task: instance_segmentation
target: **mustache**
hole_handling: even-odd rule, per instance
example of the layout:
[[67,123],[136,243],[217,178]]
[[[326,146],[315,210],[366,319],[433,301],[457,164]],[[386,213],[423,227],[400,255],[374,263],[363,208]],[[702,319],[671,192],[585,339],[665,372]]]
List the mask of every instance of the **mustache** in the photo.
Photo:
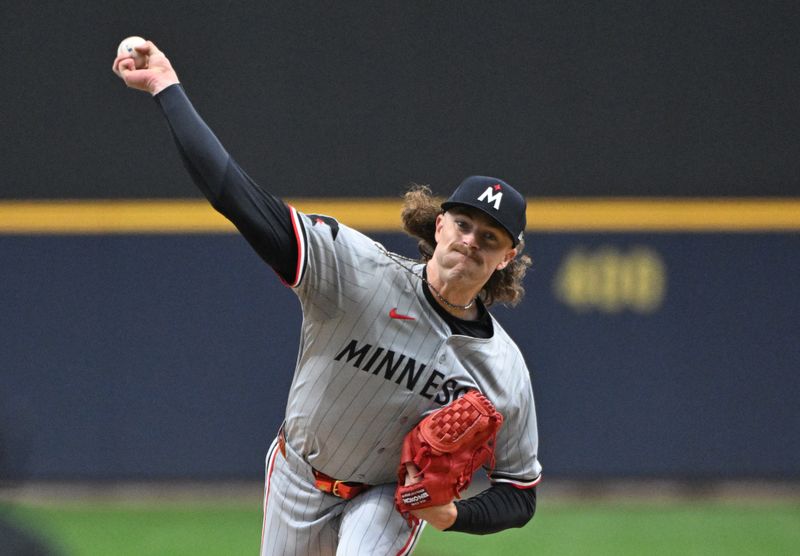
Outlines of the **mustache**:
[[474,252],[464,245],[459,243],[454,243],[451,247],[452,250],[457,252],[467,257],[479,262],[481,261],[480,257]]

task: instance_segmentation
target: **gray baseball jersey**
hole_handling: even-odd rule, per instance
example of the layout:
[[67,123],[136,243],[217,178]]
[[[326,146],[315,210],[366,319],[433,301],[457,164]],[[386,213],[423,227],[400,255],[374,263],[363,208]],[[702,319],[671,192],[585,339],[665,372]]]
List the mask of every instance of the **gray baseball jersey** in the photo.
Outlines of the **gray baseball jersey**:
[[[268,453],[261,554],[411,554],[426,523],[408,524],[394,508],[394,491],[403,438],[425,414],[446,404],[473,387],[484,393],[504,416],[504,423],[496,439],[495,466],[490,480],[528,488],[540,481],[541,467],[537,457],[538,435],[533,395],[528,371],[519,349],[493,317],[493,337],[484,339],[455,335],[426,299],[420,277],[424,266],[394,255],[368,237],[328,217],[306,215],[290,209],[298,247],[297,270],[291,286],[301,300],[303,315],[301,342],[283,428],[286,444],[282,457],[275,442]],[[376,486],[346,503],[316,489],[310,466],[342,481],[362,482]]]
[[327,217],[313,218],[291,210],[299,247],[298,272],[293,287],[302,304],[304,318],[300,351],[286,410],[285,432],[290,445],[315,468],[341,480],[379,484],[394,481],[403,438],[425,413],[444,405],[471,388],[477,388],[492,401],[506,420],[497,438],[494,480],[528,486],[537,481],[542,470],[537,457],[538,435],[530,376],[520,351],[495,319],[493,337],[485,339],[454,335],[425,298],[420,277],[423,265],[401,260],[364,235]]

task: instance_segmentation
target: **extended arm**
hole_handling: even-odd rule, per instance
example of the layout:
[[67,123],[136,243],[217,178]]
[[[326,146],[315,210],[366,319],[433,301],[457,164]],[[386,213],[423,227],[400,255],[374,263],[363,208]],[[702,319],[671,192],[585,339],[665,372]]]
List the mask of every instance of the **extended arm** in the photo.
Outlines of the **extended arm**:
[[119,56],[114,62],[113,69],[129,87],[151,93],[160,107],[167,121],[184,164],[193,180],[215,209],[228,218],[238,229],[255,250],[278,274],[285,281],[291,283],[296,275],[297,241],[289,208],[283,201],[264,190],[249,177],[230,156],[217,138],[195,110],[179,83],[177,75],[166,56],[149,41],[136,49],[146,56],[147,66],[143,69],[136,70],[131,57]]

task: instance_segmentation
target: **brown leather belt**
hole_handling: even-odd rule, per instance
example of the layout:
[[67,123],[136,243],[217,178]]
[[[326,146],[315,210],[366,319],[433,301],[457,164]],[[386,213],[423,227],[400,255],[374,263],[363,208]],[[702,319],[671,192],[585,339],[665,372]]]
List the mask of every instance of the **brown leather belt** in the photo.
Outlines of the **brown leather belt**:
[[[345,500],[349,500],[370,488],[371,485],[355,482],[337,480],[317,470],[312,467],[313,474],[315,479],[315,485],[320,491],[334,495]],[[283,430],[280,430],[278,438],[278,443],[279,449],[284,458],[286,458],[286,442]]]

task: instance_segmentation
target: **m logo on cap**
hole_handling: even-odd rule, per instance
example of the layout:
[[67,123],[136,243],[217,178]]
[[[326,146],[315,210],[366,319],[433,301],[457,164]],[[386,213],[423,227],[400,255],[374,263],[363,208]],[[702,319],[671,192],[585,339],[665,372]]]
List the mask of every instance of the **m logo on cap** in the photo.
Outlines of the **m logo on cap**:
[[488,187],[478,198],[479,201],[485,201],[490,204],[494,203],[494,209],[499,211],[503,193],[500,184],[496,184]]

